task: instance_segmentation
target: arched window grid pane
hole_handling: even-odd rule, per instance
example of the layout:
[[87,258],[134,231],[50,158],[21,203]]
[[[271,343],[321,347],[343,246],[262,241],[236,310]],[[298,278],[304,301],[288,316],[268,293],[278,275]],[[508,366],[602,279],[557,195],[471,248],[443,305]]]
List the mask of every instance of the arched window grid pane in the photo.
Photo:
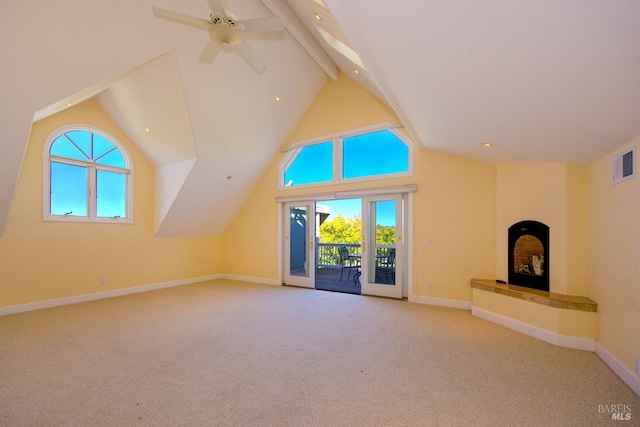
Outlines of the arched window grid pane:
[[67,132],[63,135],[82,153],[85,158],[91,159],[91,150],[92,140],[91,133],[86,131],[78,130]]
[[64,157],[71,158],[79,160],[89,160],[89,158],[66,134],[62,134],[51,144],[49,152],[51,155],[55,155],[59,157]]
[[98,159],[108,152],[112,151],[112,150],[118,148],[114,144],[102,135],[94,132],[93,134],[93,146],[92,144],[93,149],[92,158]]
[[115,147],[111,148],[111,149],[96,157],[94,157],[94,162],[97,162],[104,157],[116,150],[118,149]]
[[123,156],[121,152],[115,148],[113,149],[94,160],[97,163],[107,165],[114,167],[119,167],[124,168],[126,163]]
[[[59,159],[64,159],[85,160],[92,163],[99,163],[124,169],[127,169],[127,162],[119,147],[102,135],[96,132],[90,131],[72,131],[63,133],[54,140],[50,145],[49,154]],[[73,153],[66,150],[55,149],[64,141],[67,141],[75,150]],[[81,139],[77,136],[81,134],[87,134],[87,138]],[[76,151],[81,157],[74,155]]]

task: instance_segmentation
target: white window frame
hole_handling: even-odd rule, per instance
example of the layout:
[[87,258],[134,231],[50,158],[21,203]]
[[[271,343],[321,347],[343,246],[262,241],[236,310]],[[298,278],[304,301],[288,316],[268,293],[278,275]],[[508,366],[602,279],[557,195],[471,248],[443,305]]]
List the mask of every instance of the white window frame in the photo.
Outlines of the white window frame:
[[[74,124],[61,127],[53,131],[46,139],[43,149],[43,221],[98,223],[110,223],[133,224],[133,170],[130,155],[122,143],[115,137],[109,133],[99,128],[84,124]],[[87,216],[61,215],[51,214],[50,210],[51,202],[51,161],[65,164],[87,167]],[[115,145],[123,157],[125,164],[124,168],[115,167],[106,165],[97,164],[92,161],[83,161],[50,154],[51,145],[61,134],[72,131],[85,131],[100,135]],[[95,193],[96,185],[96,170],[121,173],[125,174],[126,200],[126,217],[98,217]]]
[[[412,140],[395,126],[386,122],[381,124],[350,130],[350,131],[327,135],[294,143],[287,149],[287,153],[284,157],[279,166],[278,181],[278,189],[284,190],[323,186],[344,183],[353,183],[402,177],[413,176],[413,156],[414,144]],[[356,178],[343,179],[343,140],[347,138],[376,132],[384,130],[388,130],[404,143],[408,148],[408,170],[405,172],[375,175]],[[287,169],[293,162],[304,147],[322,143],[332,142],[333,161],[332,168],[333,175],[332,180],[312,183],[287,186],[284,180],[285,174]]]

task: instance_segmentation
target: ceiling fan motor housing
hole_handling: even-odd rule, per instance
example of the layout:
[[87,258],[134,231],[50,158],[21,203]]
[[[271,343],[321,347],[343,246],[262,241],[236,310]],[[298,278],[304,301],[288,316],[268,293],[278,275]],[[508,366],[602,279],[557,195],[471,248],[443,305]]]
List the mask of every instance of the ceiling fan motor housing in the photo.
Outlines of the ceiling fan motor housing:
[[214,19],[213,25],[209,29],[209,34],[211,38],[219,43],[224,46],[234,46],[242,41],[242,36],[238,30],[230,25],[223,21],[216,23]]
[[225,46],[234,46],[240,43],[242,39],[241,33],[236,27],[235,21],[227,17],[221,17],[213,15],[211,20],[212,24],[209,29],[209,34],[212,39]]

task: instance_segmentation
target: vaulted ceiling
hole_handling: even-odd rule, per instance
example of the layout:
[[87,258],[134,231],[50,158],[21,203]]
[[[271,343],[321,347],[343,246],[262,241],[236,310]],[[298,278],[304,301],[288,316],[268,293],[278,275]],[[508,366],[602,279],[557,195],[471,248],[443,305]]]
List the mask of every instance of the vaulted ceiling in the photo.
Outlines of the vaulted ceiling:
[[[336,79],[340,69],[395,110],[419,146],[490,162],[513,161],[567,162],[586,165],[640,134],[640,2],[634,0],[549,0],[513,2],[501,0],[399,0],[392,2],[376,0],[227,0],[227,7],[241,20],[273,16],[282,17],[285,32],[246,38],[265,62],[268,69],[259,75],[231,48],[224,48],[209,66],[197,61],[209,38],[208,32],[153,17],[152,6],[207,19],[211,10],[206,0],[45,0],[34,2],[1,2],[2,113],[0,117],[0,229],[4,229],[32,122],[93,96],[155,165],[158,206],[155,231],[159,235],[220,235],[327,79]],[[494,145],[488,150],[481,145],[487,141]]]

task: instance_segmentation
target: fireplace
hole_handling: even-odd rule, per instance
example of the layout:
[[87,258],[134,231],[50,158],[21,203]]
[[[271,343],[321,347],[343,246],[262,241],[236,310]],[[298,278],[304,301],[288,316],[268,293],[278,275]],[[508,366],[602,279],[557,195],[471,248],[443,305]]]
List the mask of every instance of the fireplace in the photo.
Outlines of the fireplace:
[[536,221],[526,220],[512,225],[508,231],[508,261],[509,269],[508,282],[512,284],[539,290],[549,291],[549,226]]

